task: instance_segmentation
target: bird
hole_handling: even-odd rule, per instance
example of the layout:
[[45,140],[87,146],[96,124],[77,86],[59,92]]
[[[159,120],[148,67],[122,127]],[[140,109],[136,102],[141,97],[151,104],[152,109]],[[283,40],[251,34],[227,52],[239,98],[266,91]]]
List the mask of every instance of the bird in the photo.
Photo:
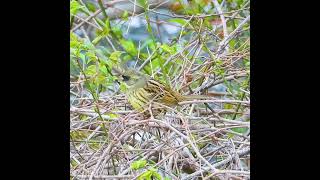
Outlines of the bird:
[[140,112],[144,112],[145,114],[149,114],[148,110],[150,105],[153,115],[157,115],[161,113],[161,112],[165,112],[163,105],[170,107],[175,107],[181,102],[188,100],[201,99],[207,99],[209,96],[199,95],[184,95],[174,90],[169,86],[162,83],[156,80],[148,75],[138,71],[134,69],[126,68],[112,68],[113,73],[120,82],[124,84],[126,88],[126,92],[125,93],[127,97],[129,103],[136,111]]

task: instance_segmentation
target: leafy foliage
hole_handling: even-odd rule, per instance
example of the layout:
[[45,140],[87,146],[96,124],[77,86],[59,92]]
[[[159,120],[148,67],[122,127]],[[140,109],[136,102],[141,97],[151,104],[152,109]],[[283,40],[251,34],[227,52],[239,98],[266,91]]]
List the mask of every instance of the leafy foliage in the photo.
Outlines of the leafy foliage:
[[143,174],[138,177],[138,180],[150,180],[154,179],[158,180],[162,180],[162,178],[160,174],[158,173],[156,169],[152,168],[151,169],[144,172]]
[[131,164],[131,168],[134,170],[140,169],[146,166],[147,162],[146,160],[138,160],[140,161],[135,161]]

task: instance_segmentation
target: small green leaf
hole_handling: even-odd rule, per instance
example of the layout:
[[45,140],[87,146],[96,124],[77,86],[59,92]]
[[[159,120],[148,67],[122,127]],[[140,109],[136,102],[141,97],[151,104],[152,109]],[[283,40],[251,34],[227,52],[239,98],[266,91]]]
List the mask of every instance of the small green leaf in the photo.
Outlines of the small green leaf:
[[92,42],[93,44],[97,44],[103,37],[104,36],[97,36]]
[[234,137],[234,134],[230,133],[227,133],[227,138],[230,139]]
[[[150,24],[151,23],[147,23],[147,30],[151,35],[153,33],[152,28]],[[148,22],[148,21],[147,20],[147,22]]]
[[160,180],[162,179],[161,175],[157,172],[157,169],[151,168],[151,169],[145,172],[138,177],[138,180],[150,180],[155,179]]
[[233,109],[233,105],[231,104],[224,104],[224,109]]
[[154,170],[152,174],[152,176],[156,178],[157,180],[161,180],[162,178],[160,174],[155,170]]
[[89,11],[94,12],[96,11],[96,7],[95,7],[94,3],[87,1],[89,2],[86,2],[87,7]]
[[137,55],[137,50],[133,42],[134,41],[121,39],[120,41],[123,47],[130,55],[135,56]]
[[104,75],[100,74],[97,76],[96,75],[95,82],[98,84],[105,84],[106,80],[106,77]]
[[118,114],[110,113],[105,114],[111,118],[118,118],[120,116]]
[[77,58],[78,56],[81,60],[81,62],[85,62],[86,57],[85,54],[81,53],[82,54],[78,54]]
[[148,1],[146,0],[137,0],[138,4],[142,6],[144,8],[146,8],[148,3]]
[[85,71],[86,74],[90,76],[91,75],[95,75],[96,73],[96,65],[90,65]]
[[231,130],[235,132],[242,133],[243,133],[247,132],[248,128],[244,127],[243,128],[239,127],[240,128],[232,128]]
[[148,46],[150,46],[148,45],[153,43],[153,40],[149,38],[141,45],[140,50],[142,50]]
[[144,167],[146,167],[144,166],[148,163],[147,162],[146,160],[137,160],[139,161],[135,161],[131,164],[131,168],[134,170],[140,169]]
[[155,51],[156,47],[155,43],[151,40],[151,43],[149,45],[149,49],[152,49],[150,50]]
[[248,67],[250,67],[250,61],[246,61],[248,62],[245,62],[245,66]]
[[162,46],[161,44],[161,48],[165,51],[170,53],[171,54],[172,54],[174,53],[174,49],[173,48],[168,46],[167,44],[163,44]]
[[122,32],[120,28],[121,27],[116,26],[112,26],[112,28],[111,28],[113,33],[115,34],[118,39],[122,38]]
[[70,36],[70,48],[72,48],[77,49],[82,48],[83,44],[83,40],[76,35],[75,33],[71,33]]
[[173,19],[169,19],[169,22],[177,23],[181,25],[182,26],[184,26],[188,23],[187,20],[179,18],[171,18]]
[[101,65],[99,68],[99,70],[103,73],[101,74],[107,75],[108,73],[107,67],[105,65]]
[[94,63],[97,59],[97,57],[94,52],[90,51],[87,51],[89,52],[85,52],[87,53],[85,54],[87,58],[87,62],[85,63],[89,64],[92,60]]
[[72,159],[70,163],[71,163],[71,167],[74,167],[78,165],[78,163],[74,160]]
[[127,54],[127,56],[126,54],[123,58],[123,62],[124,60],[125,62],[132,59],[132,57],[131,56]]
[[76,0],[72,0],[70,3],[70,11],[71,15],[75,15],[78,11],[80,9],[84,8],[84,6],[81,6]]
[[104,24],[103,30],[98,32],[98,36],[92,41],[92,44],[96,44],[103,38],[109,35],[111,29],[110,26],[110,22],[108,18]]
[[128,11],[125,11],[122,15],[122,20],[127,21],[128,19],[129,14]]
[[120,57],[122,53],[121,51],[115,51],[111,53],[109,57],[110,60],[114,62],[112,63],[116,63],[119,62]]
[[236,40],[235,39],[231,39],[229,42],[229,44],[231,48],[235,48],[236,42]]
[[121,83],[120,85],[120,89],[122,92],[126,92],[127,88],[125,84],[126,83]]
[[138,180],[151,180],[152,172],[153,171],[147,171],[145,172],[138,177]]
[[111,29],[110,26],[110,22],[109,18],[107,18],[104,26],[103,33],[104,35],[108,35]]

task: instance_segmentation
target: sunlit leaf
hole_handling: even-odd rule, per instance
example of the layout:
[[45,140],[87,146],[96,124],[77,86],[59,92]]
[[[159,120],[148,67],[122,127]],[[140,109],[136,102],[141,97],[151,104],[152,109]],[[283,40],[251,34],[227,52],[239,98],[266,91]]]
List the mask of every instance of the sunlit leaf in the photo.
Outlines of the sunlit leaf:
[[90,65],[85,71],[86,74],[89,75],[95,75],[96,73],[96,65]]
[[161,48],[165,51],[170,53],[171,54],[175,53],[174,52],[174,48],[167,45],[168,44],[164,44],[160,46],[162,47]]
[[71,15],[75,15],[78,11],[79,10],[85,7],[83,6],[81,6],[76,0],[72,0],[70,3],[70,11]]
[[138,51],[137,50],[133,42],[134,41],[128,40],[126,40],[122,39],[120,40],[121,44],[126,51],[127,52],[131,55],[134,56],[136,56]]
[[96,75],[95,82],[98,84],[105,84],[106,78],[107,77],[101,74],[100,73],[97,77]]
[[180,18],[174,18],[170,19],[167,21],[180,24],[181,26],[185,26],[187,24],[187,20]]
[[133,164],[132,162],[130,167],[134,170],[140,169],[144,167],[146,167],[144,166],[148,163],[147,162],[146,160],[137,160],[139,161],[134,161]]
[[114,53],[113,51],[109,57],[109,59],[113,61],[114,63],[118,62],[122,53],[121,51],[114,51]]
[[138,180],[154,180],[152,179],[160,180],[162,179],[161,175],[158,173],[156,169],[152,168],[148,170],[142,174],[138,177]]
[[129,14],[128,11],[125,11],[122,15],[122,20],[127,21],[128,19]]

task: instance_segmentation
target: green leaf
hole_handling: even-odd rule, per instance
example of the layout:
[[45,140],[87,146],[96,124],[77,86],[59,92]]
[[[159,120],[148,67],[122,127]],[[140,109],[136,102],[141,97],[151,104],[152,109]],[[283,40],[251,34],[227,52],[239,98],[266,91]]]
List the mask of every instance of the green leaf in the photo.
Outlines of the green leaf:
[[243,128],[239,127],[240,128],[232,128],[231,130],[235,132],[242,133],[243,133],[247,132],[248,128],[244,127]]
[[121,92],[126,92],[127,88],[125,84],[126,83],[122,83],[121,82],[120,87]]
[[100,74],[97,76],[96,75],[95,82],[98,84],[105,84],[106,80],[106,77],[104,75]]
[[95,62],[97,59],[97,57],[95,53],[91,51],[89,51],[85,53],[86,57],[88,57],[86,64],[87,63],[88,65],[91,61]]
[[114,62],[112,63],[116,63],[119,62],[120,57],[122,53],[121,51],[114,51],[114,53],[113,51],[109,57],[110,60]]
[[84,8],[84,6],[81,6],[76,0],[72,0],[70,3],[70,11],[71,15],[75,15],[78,11],[80,9]]
[[81,62],[85,62],[86,58],[85,54],[81,53],[82,54],[78,54],[77,58],[78,56],[81,60]]
[[109,60],[107,62],[108,67],[112,69],[115,65],[118,65],[122,62],[120,57],[123,52],[119,51],[115,51],[111,53],[109,57]]
[[106,66],[104,65],[100,65],[99,69],[102,73],[102,74],[106,75],[109,74]]
[[87,1],[89,2],[86,2],[87,7],[89,11],[94,12],[96,11],[96,7],[95,7],[94,3]]
[[148,46],[153,43],[153,40],[149,38],[141,45],[140,50],[142,50]]
[[233,109],[233,105],[231,104],[224,104],[224,109]]
[[151,168],[151,169],[145,172],[138,177],[138,180],[150,180],[155,179],[160,180],[162,179],[161,175],[157,172],[157,169]]
[[118,39],[122,38],[122,32],[120,28],[121,27],[116,26],[113,26],[111,27],[113,34],[114,32],[114,36],[115,34]]
[[236,42],[236,40],[235,39],[231,39],[229,42],[229,44],[231,48],[235,48]]
[[144,166],[148,163],[147,162],[146,160],[137,160],[139,161],[135,161],[131,164],[131,168],[134,170],[140,169],[144,167],[146,167]]
[[169,22],[177,23],[181,25],[182,26],[184,26],[188,23],[187,20],[179,18],[171,18],[173,19],[169,19]]
[[169,47],[167,44],[163,44],[162,46],[161,44],[161,48],[165,51],[170,53],[171,54],[175,53],[174,52],[174,51],[173,47]]
[[111,29],[110,26],[110,22],[109,18],[107,18],[105,23],[103,33],[104,35],[108,35]]
[[152,176],[156,178],[157,180],[161,180],[162,178],[160,174],[158,172],[154,171],[153,170]]
[[92,42],[93,44],[97,44],[103,37],[104,36],[97,36]]
[[142,6],[144,8],[146,8],[148,4],[148,1],[146,0],[137,0],[138,4]]
[[246,67],[250,67],[250,61],[246,61],[245,64]]
[[78,165],[78,163],[74,160],[72,159],[70,163],[71,163],[71,167],[74,167]]
[[129,14],[128,11],[125,11],[122,15],[122,20],[127,21],[128,19]]
[[126,51],[127,52],[132,56],[136,56],[138,52],[133,42],[134,41],[121,39],[120,41],[123,47]]
[[153,41],[152,39],[151,42],[149,45],[149,49],[152,49],[150,50],[155,51],[156,50],[156,46],[154,42]]
[[91,76],[96,74],[96,65],[90,65],[85,71],[86,74],[90,76],[91,74]]
[[[153,30],[152,32],[152,28],[150,24],[151,23],[147,23],[147,30],[152,36]],[[147,22],[148,22],[148,21],[147,20]]]
[[110,26],[110,22],[108,18],[104,24],[103,30],[98,33],[99,34],[92,42],[92,44],[96,44],[103,38],[109,35],[111,29]]
[[76,49],[80,48],[83,44],[82,38],[81,40],[75,33],[71,33],[70,36],[70,48],[74,48]]
[[206,5],[206,1],[202,0],[195,0],[196,4],[200,6],[202,8],[204,8]]
[[110,113],[105,114],[111,118],[118,118],[120,116],[118,114]]
[[234,137],[234,134],[230,133],[227,133],[227,138],[230,139]]
[[151,180],[152,172],[153,171],[147,171],[145,172],[138,177],[138,180]]
[[127,56],[126,54],[123,58],[123,62],[124,60],[125,62],[132,59],[132,57],[131,56],[127,54]]

